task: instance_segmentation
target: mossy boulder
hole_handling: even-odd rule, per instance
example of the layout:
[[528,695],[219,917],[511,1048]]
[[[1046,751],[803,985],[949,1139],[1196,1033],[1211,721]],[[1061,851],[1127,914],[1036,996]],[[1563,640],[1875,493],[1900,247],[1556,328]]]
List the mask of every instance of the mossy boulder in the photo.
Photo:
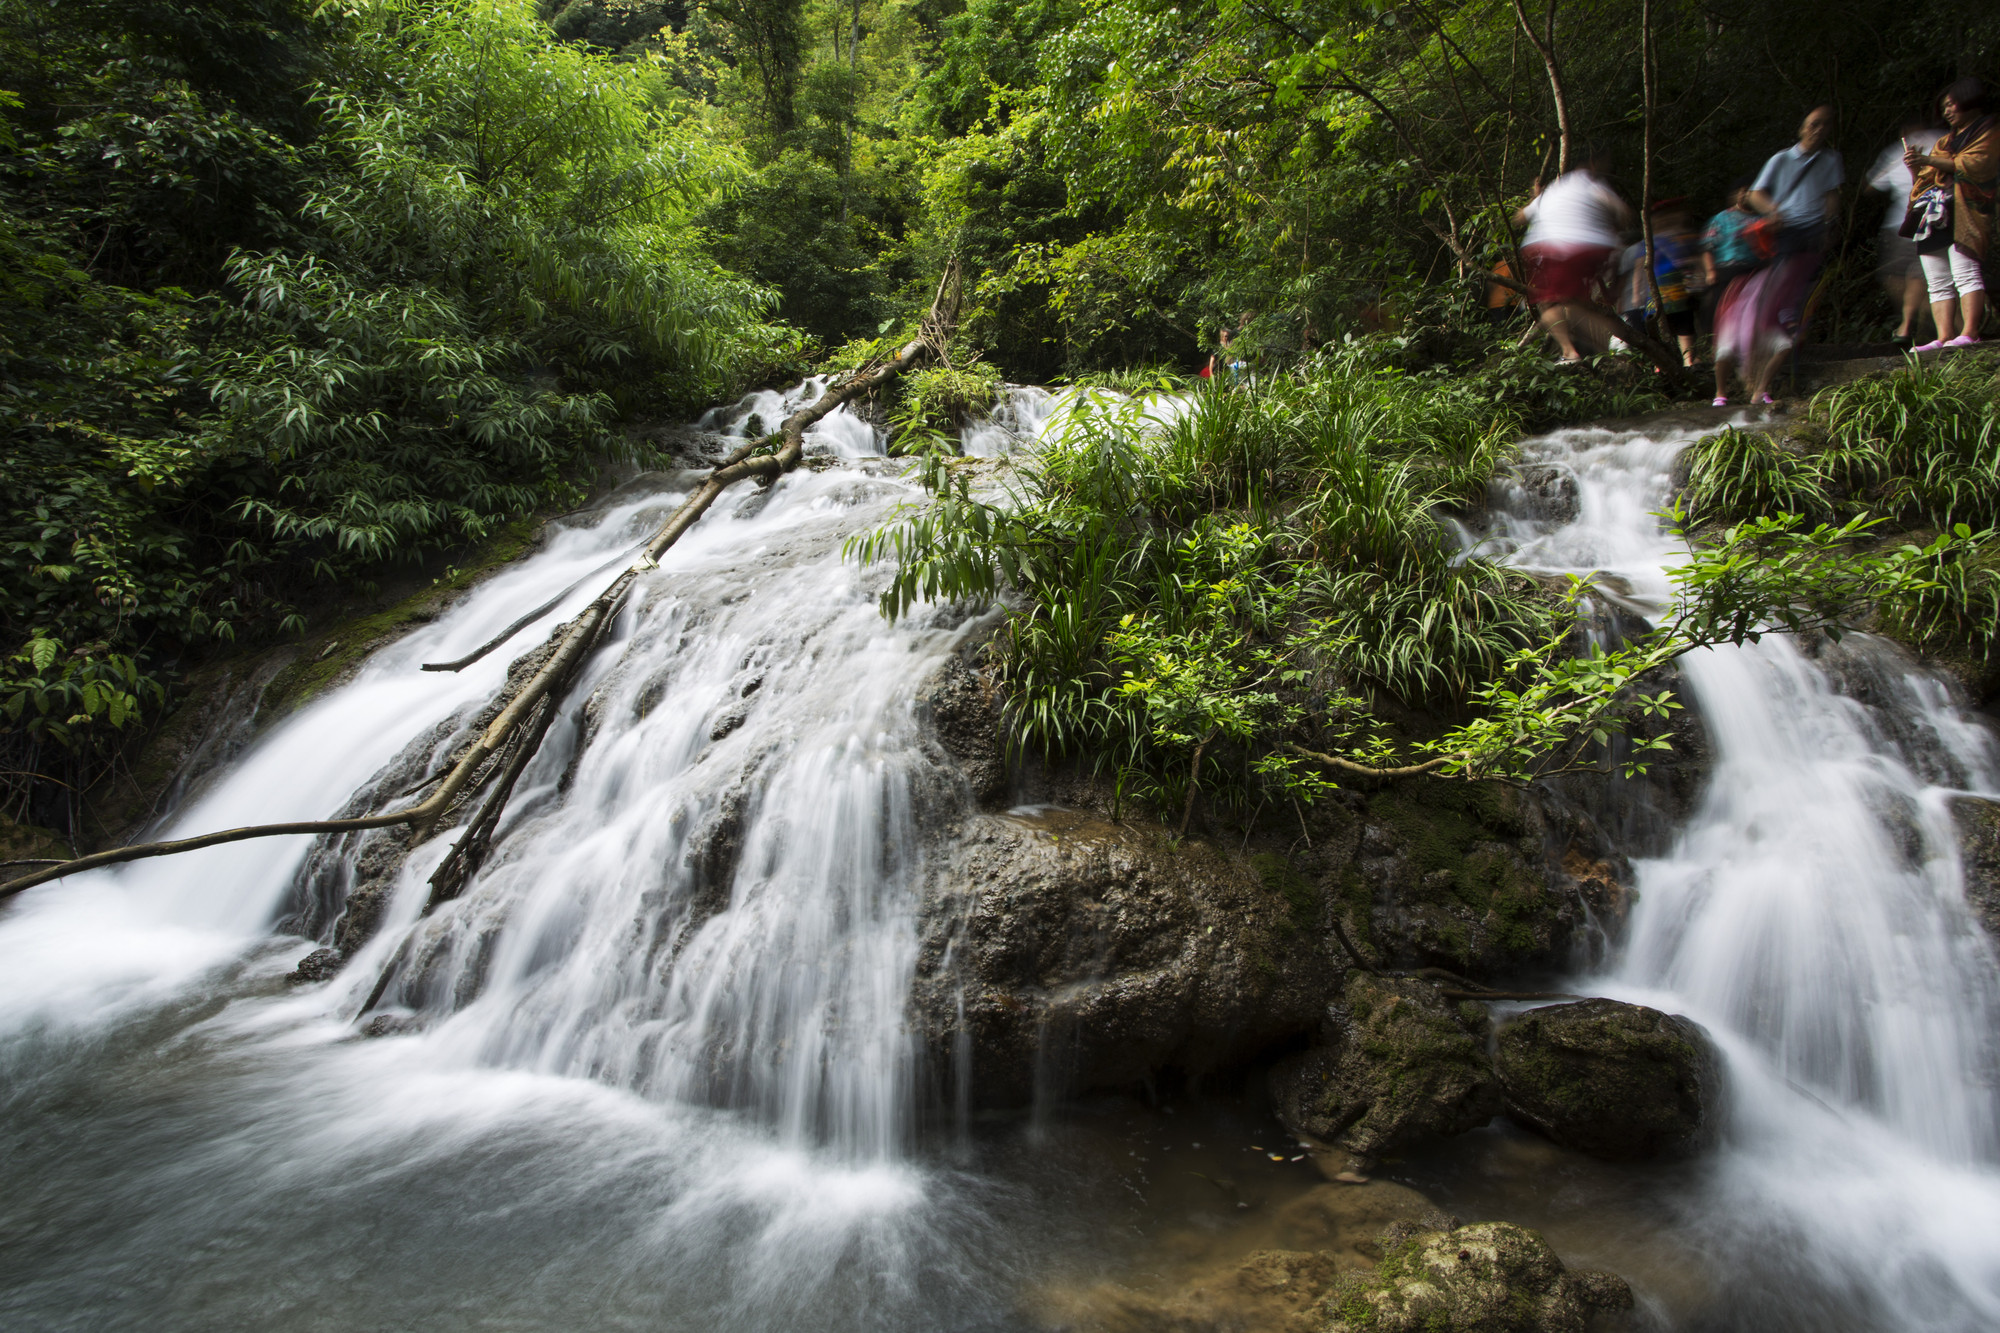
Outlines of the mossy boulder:
[[1338,895],[1358,942],[1374,949],[1379,965],[1394,967],[1438,966],[1477,980],[1500,980],[1563,971],[1575,963],[1594,912],[1604,925],[1622,916],[1622,903],[1591,901],[1593,882],[1577,881],[1563,870],[1563,848],[1590,848],[1587,859],[1604,860],[1599,841],[1573,810],[1553,807],[1540,793],[1522,793],[1497,784],[1415,778],[1369,795],[1351,860],[1340,873]]
[[1605,998],[1533,1009],[1500,1029],[1495,1065],[1509,1115],[1562,1145],[1609,1160],[1638,1160],[1692,1149],[1702,1142],[1717,1119],[1721,1060],[1703,1029],[1689,1019]]
[[1626,1282],[1609,1273],[1569,1271],[1538,1233],[1504,1222],[1483,1222],[1444,1231],[1426,1231],[1404,1238],[1393,1229],[1386,1238],[1395,1241],[1373,1273],[1343,1275],[1315,1308],[1316,1326],[1328,1333],[1571,1333],[1583,1333],[1596,1313],[1630,1308],[1633,1299]]
[[1271,1073],[1271,1087],[1280,1118],[1297,1133],[1338,1144],[1365,1161],[1427,1136],[1459,1134],[1487,1123],[1502,1107],[1487,1053],[1487,1019],[1479,1006],[1446,1002],[1429,981],[1351,973],[1341,1000],[1327,1009],[1326,1044],[1280,1063]]

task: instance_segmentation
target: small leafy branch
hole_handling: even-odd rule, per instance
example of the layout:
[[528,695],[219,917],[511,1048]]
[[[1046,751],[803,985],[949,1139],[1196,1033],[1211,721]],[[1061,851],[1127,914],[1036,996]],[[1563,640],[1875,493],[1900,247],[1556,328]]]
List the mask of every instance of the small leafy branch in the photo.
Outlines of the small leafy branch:
[[66,652],[63,642],[38,632],[7,660],[0,680],[0,730],[22,733],[34,742],[51,742],[73,752],[85,749],[107,728],[117,731],[140,718],[146,704],[161,705],[166,697],[162,686],[141,671],[131,656],[109,651],[106,643],[87,644]]

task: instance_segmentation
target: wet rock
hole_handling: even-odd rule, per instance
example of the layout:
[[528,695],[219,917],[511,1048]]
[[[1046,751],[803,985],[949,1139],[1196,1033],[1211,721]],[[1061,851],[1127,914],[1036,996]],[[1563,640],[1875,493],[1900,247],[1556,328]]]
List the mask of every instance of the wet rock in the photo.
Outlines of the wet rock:
[[961,768],[977,802],[986,806],[1005,799],[1009,792],[1010,778],[1001,731],[1001,696],[996,681],[955,654],[922,686],[917,701],[941,746]]
[[1079,1293],[1053,1292],[1041,1302],[1043,1322],[1054,1328],[1102,1333],[1215,1333],[1295,1327],[1342,1271],[1342,1257],[1329,1252],[1268,1249],[1257,1251],[1236,1262],[1199,1270],[1183,1286],[1165,1293],[1106,1282]]
[[1996,942],[2000,942],[2000,803],[1974,797],[1953,798],[1950,806],[1958,836],[1965,899],[1975,918]]
[[1626,876],[1586,816],[1544,794],[1485,784],[1419,778],[1371,794],[1359,812],[1351,858],[1334,869],[1342,917],[1354,939],[1384,968],[1439,967],[1481,981],[1513,981],[1529,975],[1559,972],[1589,957],[1594,917],[1583,883],[1565,868],[1565,860],[1593,868],[1589,879],[1621,884]]
[[1329,1333],[1559,1333],[1583,1333],[1595,1313],[1631,1308],[1632,1294],[1623,1280],[1606,1273],[1569,1272],[1538,1233],[1503,1222],[1487,1222],[1408,1236],[1392,1230],[1385,1239],[1393,1241],[1374,1273],[1342,1276],[1316,1307],[1317,1327]]
[[1168,1069],[1192,1076],[1246,1060],[1274,1042],[1312,1028],[1339,973],[1324,941],[1283,894],[1269,889],[1243,860],[1197,842],[1177,843],[1157,826],[1121,825],[1076,811],[1045,811],[1032,816],[975,816],[954,843],[952,864],[928,897],[913,1009],[947,1078],[966,1077],[979,1104],[1019,1104],[1033,1096],[1132,1085]]
[[1416,1191],[1384,1181],[1359,1188],[1322,1186],[1286,1203],[1272,1219],[1267,1233],[1275,1245],[1242,1256],[1229,1232],[1203,1228],[1168,1233],[1133,1264],[1140,1273],[1174,1273],[1174,1286],[1163,1290],[1151,1282],[1142,1290],[1115,1281],[1094,1283],[1078,1291],[1060,1287],[1039,1294],[1036,1312],[1049,1327],[1113,1333],[1245,1333],[1249,1331],[1317,1328],[1307,1314],[1342,1274],[1366,1273],[1381,1256],[1385,1222],[1414,1234],[1457,1226]]
[[337,950],[330,948],[322,948],[305,955],[285,979],[291,984],[305,984],[321,982],[330,979],[338,972],[344,961],[342,954]]
[[1446,1002],[1431,983],[1415,979],[1379,977],[1357,971],[1349,976],[1342,1000],[1328,1009],[1327,1043],[1280,1063],[1271,1073],[1270,1084],[1280,1119],[1296,1133],[1337,1144],[1365,1162],[1401,1146],[1432,1136],[1459,1134],[1484,1124],[1501,1109],[1499,1090],[1487,1055],[1487,1019],[1478,1005]]
[[1714,1122],[1720,1089],[1720,1059],[1704,1030],[1688,1019],[1606,998],[1533,1009],[1503,1027],[1498,1036],[1496,1066],[1509,1115],[1558,1143],[1608,1160],[1637,1160],[1690,1149],[1700,1143]]
[[1573,521],[1579,512],[1579,490],[1574,470],[1568,466],[1550,463],[1532,463],[1519,466],[1508,489],[1509,508],[1522,517],[1552,524],[1564,524]]

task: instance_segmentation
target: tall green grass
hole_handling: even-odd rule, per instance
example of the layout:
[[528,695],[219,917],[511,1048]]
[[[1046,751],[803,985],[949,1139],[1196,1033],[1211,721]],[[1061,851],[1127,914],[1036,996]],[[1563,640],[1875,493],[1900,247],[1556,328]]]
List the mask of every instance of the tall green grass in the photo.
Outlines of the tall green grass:
[[1898,531],[1964,529],[1971,547],[1939,556],[1928,587],[1880,607],[1884,628],[1912,642],[1935,647],[1961,647],[1984,659],[1993,657],[2000,632],[2000,542],[1992,534],[2000,522],[2000,361],[1979,354],[1910,362],[1889,374],[1822,390],[1810,400],[1802,424],[1785,435],[1731,428],[1702,441],[1691,449],[1683,505],[1697,524],[1726,524],[1789,512],[1813,520],[1879,519]]
[[1435,395],[1409,376],[1336,355],[1302,371],[1176,397],[1084,396],[1057,437],[1021,468],[1008,496],[987,502],[938,466],[939,502],[855,544],[862,557],[900,562],[884,610],[897,614],[917,597],[983,596],[1010,585],[1015,597],[992,657],[1006,686],[1009,739],[1018,749],[1052,758],[1083,758],[1119,773],[1121,786],[1171,806],[1194,780],[1225,803],[1264,799],[1258,764],[1290,738],[1309,739],[1329,724],[1353,733],[1362,700],[1448,712],[1556,626],[1557,610],[1530,582],[1482,560],[1463,560],[1441,514],[1481,494],[1514,435],[1511,414],[1466,396]]

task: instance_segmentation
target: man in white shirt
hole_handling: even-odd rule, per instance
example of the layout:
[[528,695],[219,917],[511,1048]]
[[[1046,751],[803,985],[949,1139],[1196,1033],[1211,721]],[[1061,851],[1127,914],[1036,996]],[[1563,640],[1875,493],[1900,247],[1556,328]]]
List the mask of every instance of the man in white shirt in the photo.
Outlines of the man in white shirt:
[[1620,242],[1618,229],[1630,218],[1630,210],[1599,174],[1600,163],[1593,159],[1554,180],[1516,214],[1516,221],[1528,224],[1521,251],[1541,323],[1561,348],[1564,362],[1582,360],[1573,334],[1579,329],[1601,346],[1609,341],[1610,325],[1587,309],[1591,286]]
[[1927,289],[1914,242],[1900,234],[1912,188],[1913,174],[1905,159],[1905,151],[1912,147],[1929,154],[1944,132],[1914,120],[1904,125],[1900,142],[1886,146],[1871,167],[1866,181],[1871,188],[1888,196],[1887,208],[1878,232],[1878,276],[1892,302],[1901,307],[1901,318],[1893,339],[1900,347],[1909,347],[1919,340],[1920,321],[1928,314]]

